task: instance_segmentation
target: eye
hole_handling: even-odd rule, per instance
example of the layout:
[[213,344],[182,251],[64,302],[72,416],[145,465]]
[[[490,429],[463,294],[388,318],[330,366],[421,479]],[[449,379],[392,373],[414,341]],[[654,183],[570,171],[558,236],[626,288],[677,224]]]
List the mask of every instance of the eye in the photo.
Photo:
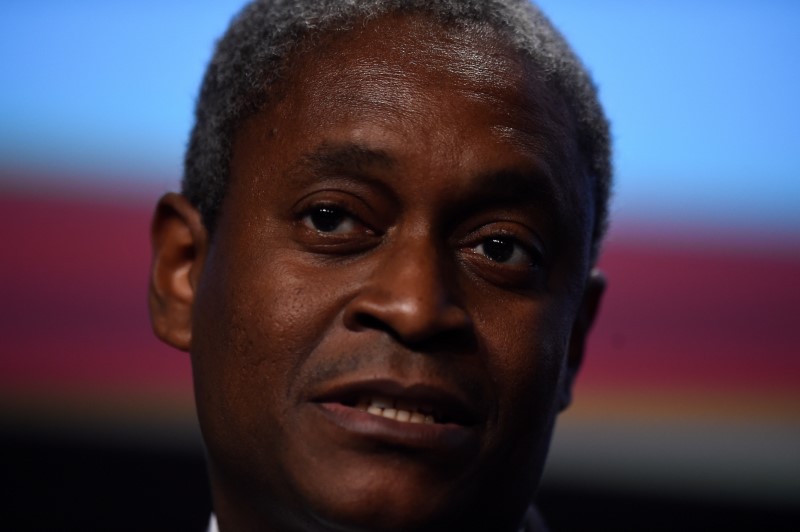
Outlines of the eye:
[[464,263],[476,274],[492,284],[505,289],[517,291],[534,291],[543,290],[547,283],[548,269],[542,244],[536,234],[522,224],[505,221],[499,221],[481,226],[463,240],[462,248]]
[[357,228],[357,223],[353,217],[343,209],[333,206],[315,206],[303,216],[302,221],[308,228],[324,233],[337,234],[345,234],[353,231]]
[[486,238],[473,248],[475,252],[485,257],[494,262],[515,266],[529,266],[534,264],[534,260],[530,253],[519,244],[515,239],[503,236],[491,236]]

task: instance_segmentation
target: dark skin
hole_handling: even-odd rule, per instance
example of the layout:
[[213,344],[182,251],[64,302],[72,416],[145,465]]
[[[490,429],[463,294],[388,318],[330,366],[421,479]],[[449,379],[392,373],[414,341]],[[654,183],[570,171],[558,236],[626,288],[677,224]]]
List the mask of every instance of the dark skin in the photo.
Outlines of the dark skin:
[[196,210],[180,195],[168,194],[159,202],[153,224],[154,255],[150,303],[155,333],[167,343],[191,353],[198,413],[207,446],[215,511],[222,530],[516,530],[537,486],[556,414],[569,403],[570,390],[603,289],[603,279],[591,270],[592,195],[588,179],[581,171],[571,129],[560,100],[542,82],[535,67],[504,45],[490,30],[459,31],[418,16],[381,18],[346,34],[328,38],[299,54],[281,89],[282,96],[242,124],[235,137],[230,182],[214,234],[209,236]]

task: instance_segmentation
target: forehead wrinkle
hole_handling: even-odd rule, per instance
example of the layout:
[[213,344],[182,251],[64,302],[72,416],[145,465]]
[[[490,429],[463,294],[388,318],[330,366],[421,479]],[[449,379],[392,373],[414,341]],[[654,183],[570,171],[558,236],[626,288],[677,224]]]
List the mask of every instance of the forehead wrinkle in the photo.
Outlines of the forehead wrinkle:
[[[504,90],[512,90],[518,86],[518,81],[524,70],[524,59],[489,23],[455,23],[432,19],[423,13],[416,13],[395,19],[396,26],[392,26],[391,15],[384,22],[391,28],[399,29],[390,43],[393,60],[402,66],[423,70],[428,74],[434,72],[440,80],[447,74],[451,75],[460,86],[481,89],[488,87],[500,87]],[[385,58],[386,49],[372,50],[374,58]],[[380,23],[375,26],[374,31],[380,31]]]
[[[344,93],[351,104],[359,100],[379,112],[386,110],[413,115],[414,107],[405,105],[408,101],[419,98],[421,92],[431,89],[459,92],[472,99],[502,102],[525,86],[529,63],[487,24],[480,23],[468,28],[461,25],[450,27],[421,14],[407,14],[402,16],[390,15],[343,35],[333,35],[302,52],[292,74],[302,87],[309,69],[322,81],[306,87],[306,105],[320,108],[337,102],[336,94]],[[377,38],[385,45],[360,48],[357,54],[353,52],[365,38],[368,42]],[[386,30],[392,34],[391,40],[386,38]]]
[[444,35],[442,45],[434,44],[433,48],[441,53],[424,63],[438,71],[450,74],[458,85],[456,89],[466,93],[481,94],[487,97],[505,101],[509,94],[516,93],[524,85],[527,72],[525,61],[520,54],[509,46],[490,28],[482,28],[486,31],[479,31],[480,39],[476,39],[476,35],[462,32],[451,32]]
[[380,62],[371,62],[360,59],[340,69],[324,65],[316,72],[320,80],[309,87],[305,102],[309,107],[314,109],[323,120],[331,120],[337,117],[347,117],[351,119],[358,119],[364,116],[371,116],[389,125],[399,119],[419,120],[424,114],[425,105],[434,103],[434,96],[420,79],[418,74],[402,66]]

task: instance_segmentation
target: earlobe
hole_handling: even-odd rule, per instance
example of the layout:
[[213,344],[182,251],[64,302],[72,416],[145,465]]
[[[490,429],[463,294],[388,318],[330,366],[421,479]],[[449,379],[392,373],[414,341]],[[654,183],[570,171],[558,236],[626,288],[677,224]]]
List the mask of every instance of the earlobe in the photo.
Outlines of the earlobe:
[[559,409],[563,410],[570,404],[573,384],[583,360],[588,334],[596,318],[606,286],[605,276],[595,268],[590,274],[585,287],[582,303],[575,320],[570,338],[566,362],[566,372],[560,388]]
[[149,307],[152,327],[156,336],[166,343],[181,350],[188,351],[191,344],[192,309],[197,285],[207,250],[208,236],[199,213],[184,196],[176,193],[168,193],[161,198],[156,207],[151,226],[151,241],[153,254],[149,290]]

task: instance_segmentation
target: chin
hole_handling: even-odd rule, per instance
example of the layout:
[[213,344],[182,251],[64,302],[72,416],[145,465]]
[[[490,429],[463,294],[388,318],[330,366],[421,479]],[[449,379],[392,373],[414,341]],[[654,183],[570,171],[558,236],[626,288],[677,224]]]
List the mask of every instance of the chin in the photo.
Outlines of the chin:
[[382,458],[390,464],[383,467],[371,467],[365,470],[349,469],[328,487],[318,483],[314,494],[307,494],[306,500],[311,501],[312,517],[324,530],[391,532],[419,532],[452,530],[467,531],[515,531],[530,501],[526,493],[531,493],[533,481],[528,478],[521,482],[501,482],[498,468],[497,478],[436,478],[428,465],[409,465],[404,459],[394,459],[388,454]]
[[383,457],[384,464],[365,467],[348,467],[327,482],[319,476],[314,484],[304,498],[309,501],[316,521],[334,530],[405,531],[443,529],[437,527],[431,528],[430,523],[444,523],[452,519],[455,510],[461,506],[458,494],[454,487],[457,483],[434,478],[426,467],[415,464],[409,464],[407,460],[394,458],[389,454]]

